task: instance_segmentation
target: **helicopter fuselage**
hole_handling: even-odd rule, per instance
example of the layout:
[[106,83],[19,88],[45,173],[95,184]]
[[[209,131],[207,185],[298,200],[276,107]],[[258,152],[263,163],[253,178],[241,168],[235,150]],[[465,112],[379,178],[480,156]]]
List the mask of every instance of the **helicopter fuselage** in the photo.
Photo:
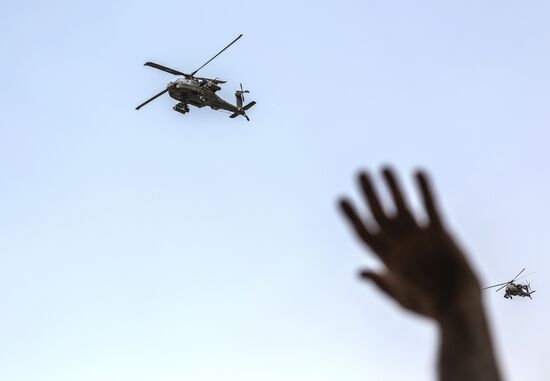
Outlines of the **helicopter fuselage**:
[[221,109],[233,112],[238,112],[239,110],[236,106],[224,100],[214,93],[220,88],[217,85],[205,82],[200,82],[194,79],[186,78],[180,78],[173,82],[170,82],[167,86],[170,97],[178,101],[185,107],[189,104],[199,108],[207,106],[215,110]]
[[511,282],[506,286],[504,298],[512,298],[512,296],[530,297],[531,299],[531,293],[535,291],[530,291],[529,286],[528,284],[524,284],[514,283]]

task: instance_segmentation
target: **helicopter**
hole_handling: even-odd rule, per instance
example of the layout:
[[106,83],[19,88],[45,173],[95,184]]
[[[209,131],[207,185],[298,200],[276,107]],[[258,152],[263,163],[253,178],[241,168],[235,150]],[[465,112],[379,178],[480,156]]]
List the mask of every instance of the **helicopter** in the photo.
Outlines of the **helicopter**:
[[497,292],[504,288],[505,290],[504,298],[512,300],[513,296],[528,297],[532,299],[531,295],[537,290],[531,290],[529,282],[523,283],[514,283],[519,276],[525,271],[525,268],[519,272],[511,281],[490,286],[483,288],[484,290],[496,287],[500,287],[495,291]]
[[190,111],[189,104],[199,108],[207,106],[214,110],[222,109],[231,112],[230,118],[234,118],[238,116],[242,116],[251,121],[245,112],[255,105],[255,100],[243,106],[245,101],[244,94],[250,91],[244,90],[241,82],[240,89],[235,92],[236,102],[236,106],[224,100],[215,93],[221,89],[220,84],[226,83],[226,81],[202,77],[196,77],[195,74],[241,38],[243,34],[240,35],[214,56],[200,67],[189,74],[184,73],[153,62],[146,62],[143,66],[148,66],[175,75],[183,77],[167,84],[166,88],[162,91],[136,107],[136,111],[167,92],[171,97],[179,102],[172,109],[182,114],[186,114]]

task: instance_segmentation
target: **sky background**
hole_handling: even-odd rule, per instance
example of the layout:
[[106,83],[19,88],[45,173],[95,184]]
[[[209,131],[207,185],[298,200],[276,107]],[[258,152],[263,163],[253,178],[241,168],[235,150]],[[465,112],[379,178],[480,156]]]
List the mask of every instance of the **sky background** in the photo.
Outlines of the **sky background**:
[[[363,1],[315,2],[47,1],[0,2],[0,82],[0,379],[4,381],[218,381],[433,380],[436,333],[430,322],[408,315],[354,276],[361,266],[380,267],[348,231],[334,204],[343,193],[358,198],[354,175],[360,167],[376,171],[387,162],[398,169],[412,205],[419,206],[410,173],[420,166],[430,171],[448,222],[466,249],[484,284],[505,282],[526,266],[536,293],[533,300],[505,300],[500,293],[487,292],[486,301],[502,365],[509,380],[547,380],[550,309],[548,302],[550,179],[550,107],[549,3],[541,1]],[[175,102],[166,95],[137,112],[134,107],[163,88],[174,76],[141,65],[150,60],[190,73],[240,33],[245,33],[241,40],[199,73],[228,80],[220,94],[232,103],[240,81],[252,92],[246,97],[259,103],[249,111],[252,122],[196,107],[185,117],[170,110]]]

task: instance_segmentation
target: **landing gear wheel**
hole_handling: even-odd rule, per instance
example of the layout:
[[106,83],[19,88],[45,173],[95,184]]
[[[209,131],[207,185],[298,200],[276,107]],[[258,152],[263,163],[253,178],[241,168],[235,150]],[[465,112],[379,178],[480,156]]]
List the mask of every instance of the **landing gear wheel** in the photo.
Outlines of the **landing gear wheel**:
[[178,112],[184,114],[188,113],[190,111],[188,105],[181,102],[177,104],[173,107],[173,110]]

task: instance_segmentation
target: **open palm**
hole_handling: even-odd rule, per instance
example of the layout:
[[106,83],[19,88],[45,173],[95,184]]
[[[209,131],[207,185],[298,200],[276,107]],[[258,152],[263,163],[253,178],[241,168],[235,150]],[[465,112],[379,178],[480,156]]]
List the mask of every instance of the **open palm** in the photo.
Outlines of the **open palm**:
[[480,288],[477,279],[462,252],[444,227],[428,182],[427,176],[422,172],[415,174],[428,220],[425,224],[420,224],[409,209],[393,171],[387,167],[382,173],[395,205],[395,213],[390,216],[383,207],[369,175],[365,172],[359,175],[360,187],[371,213],[371,218],[367,220],[362,219],[353,204],[347,199],[341,200],[340,205],[346,217],[360,238],[385,265],[386,269],[382,274],[364,270],[361,274],[363,278],[373,281],[378,287],[404,307],[414,312],[439,320],[458,307],[462,307],[471,301],[480,302]]

